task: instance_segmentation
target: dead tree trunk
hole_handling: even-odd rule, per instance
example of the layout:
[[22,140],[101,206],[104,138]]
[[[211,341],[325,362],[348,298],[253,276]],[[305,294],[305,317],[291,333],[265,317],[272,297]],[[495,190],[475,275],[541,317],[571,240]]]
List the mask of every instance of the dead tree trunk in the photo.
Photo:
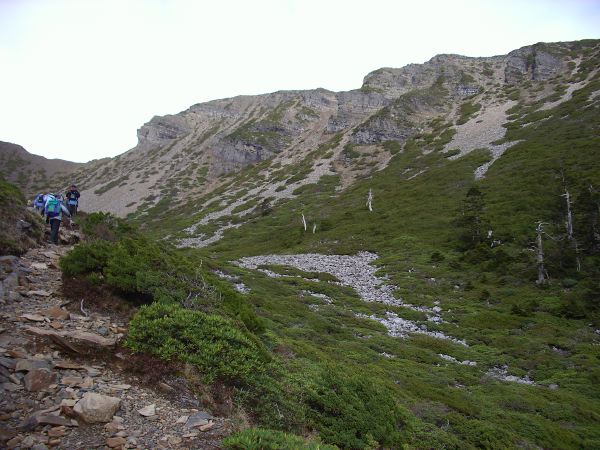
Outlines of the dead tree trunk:
[[372,191],[373,190],[369,189],[368,198],[367,197],[367,202],[366,204],[370,212],[372,212],[372,206],[373,196]]
[[538,272],[537,284],[545,284],[548,277],[547,272],[544,266],[544,259],[543,242],[542,235],[544,231],[543,228],[543,222],[538,222],[536,229],[537,234],[536,243],[536,256]]
[[305,233],[307,230],[307,225],[304,214],[302,212],[302,221]]
[[567,238],[573,247],[575,251],[576,263],[578,273],[581,269],[581,264],[579,254],[579,250],[577,241],[574,236],[573,229],[573,220],[572,209],[571,196],[565,185],[565,194],[562,196],[565,197],[567,210],[566,217],[566,222]]

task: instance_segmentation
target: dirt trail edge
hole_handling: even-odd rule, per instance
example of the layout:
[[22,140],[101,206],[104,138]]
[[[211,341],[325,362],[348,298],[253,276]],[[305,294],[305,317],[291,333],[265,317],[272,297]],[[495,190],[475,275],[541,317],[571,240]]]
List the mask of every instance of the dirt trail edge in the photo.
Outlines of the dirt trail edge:
[[121,347],[120,343],[127,332],[127,318],[114,313],[103,315],[84,303],[70,302],[63,297],[61,275],[57,260],[72,247],[50,245],[33,249],[21,257],[0,256],[0,448],[41,450],[49,448],[72,449],[106,448],[153,449],[219,449],[222,438],[231,433],[232,420],[216,417],[204,410],[185,380],[174,373],[167,373],[149,383],[143,373],[157,370],[150,364],[136,374],[121,368],[131,363],[132,355]]

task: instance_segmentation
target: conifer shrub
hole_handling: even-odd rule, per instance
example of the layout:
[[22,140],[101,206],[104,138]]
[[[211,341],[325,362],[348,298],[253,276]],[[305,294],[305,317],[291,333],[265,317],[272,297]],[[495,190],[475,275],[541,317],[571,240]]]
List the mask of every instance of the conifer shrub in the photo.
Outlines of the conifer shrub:
[[200,269],[199,265],[166,243],[156,241],[142,234],[135,228],[109,214],[96,213],[88,216],[84,222],[83,228],[88,230],[88,240],[78,245],[59,260],[64,276],[86,279],[94,284],[104,284],[125,298],[136,303],[149,303],[154,301],[166,303],[177,303],[193,309],[199,309],[221,313],[241,321],[251,331],[262,332],[264,327],[249,303],[229,285],[220,280],[213,274]]
[[130,323],[127,346],[136,351],[150,353],[166,360],[178,359],[192,364],[200,370],[205,382],[221,381],[238,386],[252,386],[267,373],[272,360],[256,340],[236,327],[234,323],[223,317],[183,308],[176,304],[155,303],[142,307]]
[[375,384],[363,375],[351,373],[344,369],[330,367],[323,370],[307,393],[308,413],[311,425],[318,431],[325,442],[352,449],[367,448],[379,445],[396,448],[400,447],[404,440],[402,429],[409,415],[397,404],[394,394],[384,386]]
[[259,428],[249,428],[236,433],[226,438],[223,442],[224,448],[228,450],[334,450],[339,447],[324,444],[317,442],[310,442],[299,436],[278,431]]

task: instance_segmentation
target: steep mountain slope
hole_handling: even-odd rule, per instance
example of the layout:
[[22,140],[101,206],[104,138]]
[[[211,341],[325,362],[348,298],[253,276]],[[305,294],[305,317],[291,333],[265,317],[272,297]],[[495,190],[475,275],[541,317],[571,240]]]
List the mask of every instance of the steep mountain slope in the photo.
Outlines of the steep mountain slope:
[[[349,186],[354,180],[386,166],[395,148],[394,144],[382,145],[389,141],[402,145],[408,138],[419,133],[437,132],[465,115],[465,103],[481,104],[482,112],[492,109],[490,121],[497,129],[507,118],[501,113],[511,105],[506,92],[512,86],[540,82],[556,76],[566,76],[581,57],[576,44],[565,43],[524,47],[507,55],[487,58],[469,58],[456,55],[439,55],[424,64],[413,64],[400,69],[380,69],[366,76],[362,89],[337,93],[324,90],[279,92],[257,96],[243,96],[195,105],[179,114],[154,118],[138,130],[139,145],[121,156],[100,162],[94,168],[84,167],[77,176],[78,183],[85,187],[83,207],[92,210],[109,210],[120,215],[152,213],[154,207],[160,210],[179,207],[188,200],[199,199],[227,182],[227,175],[262,161],[271,161],[259,175],[264,178],[262,199],[273,196],[275,188],[280,190],[275,197],[290,197],[293,190],[303,185],[306,177],[313,181],[324,174],[339,173],[341,187]],[[553,85],[547,82],[547,87],[535,93],[537,99],[547,96]],[[295,174],[299,179],[290,181],[281,192],[282,186]],[[315,151],[324,144],[329,149],[319,152]]]
[[38,193],[38,191],[45,191],[52,188],[57,189],[62,186],[53,184],[55,179],[63,177],[67,174],[72,172],[76,169],[83,166],[82,164],[58,159],[49,159],[29,153],[21,146],[14,144],[0,141],[0,176],[4,177],[10,182],[15,184],[29,197]]
[[[599,243],[600,129],[600,50],[598,41],[534,46],[528,58],[521,52],[496,68],[507,81],[456,102],[446,82],[432,76],[429,88],[405,93],[346,132],[336,131],[301,160],[273,167],[280,155],[232,174],[214,192],[172,210],[160,205],[135,219],[160,236],[184,246],[208,247],[188,252],[219,266],[222,274],[253,304],[275,337],[274,345],[301,373],[311,373],[315,366],[333,364],[337,372],[367,379],[372,385],[388,387],[408,412],[400,427],[407,436],[391,445],[409,442],[409,448],[593,448],[599,446],[598,388],[600,309]],[[315,425],[326,441],[348,446],[349,439],[340,429],[351,426],[348,418]],[[316,406],[344,418],[343,395],[334,379],[331,391],[314,401]],[[393,121],[409,106],[420,127],[400,137],[401,122]],[[541,225],[545,282],[536,284],[540,272],[538,234]],[[384,439],[374,424],[363,424],[360,447],[368,444],[367,430]],[[570,214],[575,222],[572,240],[565,225]],[[381,132],[382,143],[365,145]],[[383,96],[391,83],[379,82]],[[546,62],[553,57],[553,76]],[[372,212],[365,204],[372,196]],[[390,140],[390,129],[399,134]]]
[[[196,307],[224,304],[232,299],[260,317],[250,328],[291,377],[270,408],[266,427],[318,434],[325,442],[348,448],[600,448],[600,301],[600,40],[532,45],[494,58],[467,58],[454,55],[437,56],[426,64],[377,71],[367,76],[362,89],[342,94],[325,91],[287,92],[217,101],[195,106],[178,115],[154,119],[140,130],[140,145],[126,154],[78,173],[88,205],[126,214],[156,237],[184,248],[175,254],[189,258],[184,275],[171,268],[160,274],[153,273],[172,253],[155,250],[147,263],[149,240],[120,243],[105,271],[91,264],[95,282],[123,283],[118,270],[127,271],[127,288],[165,296],[186,306],[193,290],[170,288],[192,278],[194,267],[205,277],[218,276],[236,293]],[[170,335],[161,325],[166,313],[156,315],[156,334],[165,340],[189,341],[176,322]],[[242,389],[248,400],[262,399],[264,390]],[[102,259],[103,245],[95,250]]]

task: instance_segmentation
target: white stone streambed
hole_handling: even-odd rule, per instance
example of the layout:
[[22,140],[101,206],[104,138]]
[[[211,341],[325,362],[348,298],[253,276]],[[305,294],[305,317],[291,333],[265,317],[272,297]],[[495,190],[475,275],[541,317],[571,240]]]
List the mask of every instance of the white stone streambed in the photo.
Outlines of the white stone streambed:
[[[371,252],[360,252],[355,255],[334,255],[312,254],[282,255],[265,255],[250,257],[244,257],[234,262],[239,267],[260,271],[271,277],[279,277],[284,276],[260,267],[266,265],[277,265],[290,266],[306,272],[323,272],[333,275],[339,280],[339,284],[353,288],[364,301],[404,307],[426,313],[429,321],[439,323],[444,322],[440,315],[441,309],[438,305],[432,308],[407,304],[392,294],[397,287],[385,283],[386,280],[375,275],[378,269],[370,264],[379,257]],[[426,325],[402,318],[392,312],[388,311],[385,317],[370,315],[359,314],[358,317],[374,320],[384,325],[392,337],[406,337],[409,333],[422,334],[441,339],[450,340],[462,345],[467,346],[466,342],[437,331],[429,331]]]

